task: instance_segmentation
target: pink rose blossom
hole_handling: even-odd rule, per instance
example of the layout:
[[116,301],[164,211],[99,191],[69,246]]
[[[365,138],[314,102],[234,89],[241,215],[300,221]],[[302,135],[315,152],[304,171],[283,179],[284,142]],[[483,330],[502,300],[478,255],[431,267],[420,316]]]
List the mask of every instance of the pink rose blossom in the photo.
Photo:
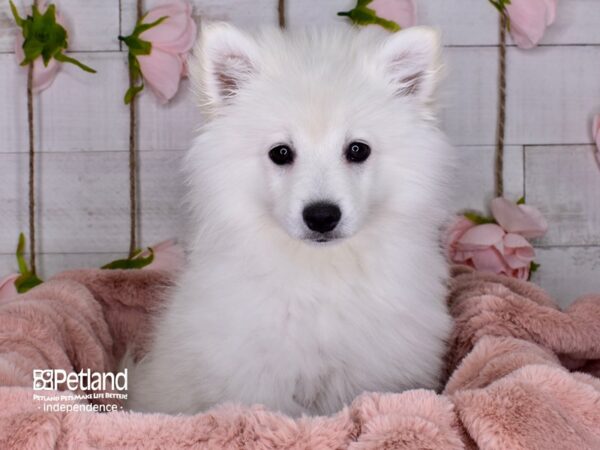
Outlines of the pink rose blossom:
[[548,226],[546,221],[538,210],[528,205],[522,204],[518,205],[503,198],[499,197],[491,200],[491,210],[493,216],[500,226],[508,232],[519,234],[526,238],[533,238],[542,236],[546,233]]
[[471,221],[472,226],[449,246],[449,255],[452,262],[470,266],[480,271],[495,273],[521,279],[527,279],[529,275],[529,268],[535,255],[534,249],[528,241],[520,235],[506,232],[497,224],[488,224],[476,225]]
[[416,14],[417,10],[414,0],[374,0],[366,6],[374,10],[377,16],[383,19],[389,20],[394,22],[404,29],[416,25]]
[[600,165],[600,114],[599,114],[594,117],[593,126],[593,137],[597,148],[596,153],[595,153],[598,164]]
[[192,16],[192,8],[189,2],[182,0],[174,0],[149,11],[142,23],[152,23],[163,17],[168,17],[159,24],[140,34],[140,38],[153,44],[150,55],[141,55],[137,57],[143,77],[158,98],[161,103],[165,103],[175,96],[178,89],[180,80],[187,72],[186,66],[187,56],[195,41],[197,28]]
[[535,251],[531,244],[527,241],[526,237],[537,237],[543,235],[547,229],[547,224],[537,209],[526,205],[516,205],[503,198],[497,198],[492,201],[492,211],[495,219],[499,224],[489,223],[478,225],[463,216],[458,217],[446,232],[446,248],[450,260],[455,263],[469,265],[477,270],[506,275],[514,278],[525,279],[529,277],[530,268],[535,256]]
[[[32,82],[32,89],[33,93],[38,93],[49,87],[53,82],[57,74],[60,67],[60,63],[53,58],[51,58],[46,67],[41,56],[35,59],[34,64]],[[25,56],[22,46],[24,42],[24,39],[20,29],[16,36],[14,49],[15,51],[15,56],[19,64],[24,60]],[[69,32],[61,15],[56,11],[56,22],[61,25]],[[41,3],[38,8],[42,14],[48,6],[45,3]],[[28,66],[22,66],[23,70],[28,70]]]
[[470,220],[462,215],[455,217],[454,221],[447,226],[444,233],[444,248],[446,252],[450,254],[455,250],[454,245],[463,234],[469,229],[474,227],[476,225]]
[[508,274],[516,278],[527,279],[529,274],[529,268],[535,257],[535,251],[532,246],[522,235],[510,233],[507,233],[503,239],[504,250],[503,254],[504,260],[508,268]]
[[11,299],[18,295],[18,293],[15,284],[16,279],[21,275],[18,274],[12,274],[0,279],[0,302],[6,301]]
[[[169,272],[174,274],[179,272],[183,267],[185,263],[185,256],[183,248],[173,240],[167,240],[150,247],[154,253],[153,261],[142,269],[149,269]],[[147,250],[140,254],[140,257],[148,257],[151,253]]]
[[506,11],[510,20],[510,32],[514,41],[519,48],[528,49],[535,47],[541,40],[547,27],[551,25],[555,20],[556,16],[557,0],[513,0],[506,7]]

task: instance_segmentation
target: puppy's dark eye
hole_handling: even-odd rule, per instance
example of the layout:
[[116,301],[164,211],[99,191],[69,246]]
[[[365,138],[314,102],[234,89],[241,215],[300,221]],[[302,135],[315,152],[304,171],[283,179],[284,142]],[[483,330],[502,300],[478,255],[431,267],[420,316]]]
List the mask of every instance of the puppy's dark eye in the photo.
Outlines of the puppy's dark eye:
[[348,145],[345,154],[345,156],[348,161],[354,163],[361,163],[365,161],[370,155],[371,151],[369,145],[363,142],[353,142]]
[[269,153],[269,157],[275,164],[280,165],[284,165],[293,163],[294,158],[294,154],[292,150],[289,146],[285,145],[279,145],[271,149]]

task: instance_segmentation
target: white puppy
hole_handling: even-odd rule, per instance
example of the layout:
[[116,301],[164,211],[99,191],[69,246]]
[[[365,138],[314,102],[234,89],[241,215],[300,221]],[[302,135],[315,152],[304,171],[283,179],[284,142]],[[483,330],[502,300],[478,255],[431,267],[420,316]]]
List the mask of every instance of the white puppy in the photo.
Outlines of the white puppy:
[[222,402],[259,403],[291,415],[334,413],[364,391],[399,391],[415,387],[437,388],[451,321],[445,305],[447,266],[439,244],[439,228],[445,218],[446,186],[453,155],[433,117],[432,97],[438,74],[439,38],[433,30],[416,27],[392,34],[375,29],[358,30],[350,28],[285,32],[270,28],[252,36],[223,23],[205,25],[189,71],[208,117],[186,160],[194,230],[189,265],[171,295],[159,322],[149,354],[131,371],[129,408],[136,410],[194,414]]

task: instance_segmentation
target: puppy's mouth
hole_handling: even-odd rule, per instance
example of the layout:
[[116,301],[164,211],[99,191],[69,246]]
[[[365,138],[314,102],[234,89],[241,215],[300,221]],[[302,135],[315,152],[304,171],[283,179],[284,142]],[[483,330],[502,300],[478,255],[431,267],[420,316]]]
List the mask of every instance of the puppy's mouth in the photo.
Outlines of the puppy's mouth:
[[304,238],[304,240],[312,244],[319,245],[319,246],[324,245],[330,244],[341,240],[343,237],[337,233],[315,233],[309,235]]

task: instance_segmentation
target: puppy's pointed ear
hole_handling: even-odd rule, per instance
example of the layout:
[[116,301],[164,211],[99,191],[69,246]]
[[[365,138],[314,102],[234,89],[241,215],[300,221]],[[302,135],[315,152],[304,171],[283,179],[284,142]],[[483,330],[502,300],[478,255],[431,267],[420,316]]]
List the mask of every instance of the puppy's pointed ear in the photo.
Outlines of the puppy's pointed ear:
[[377,56],[382,67],[395,91],[396,95],[406,97],[413,97],[425,103],[430,101],[438,80],[440,69],[440,40],[439,33],[432,28],[424,27],[411,27],[393,34],[384,43]]
[[258,51],[256,43],[252,38],[231,25],[221,22],[204,23],[201,28],[200,37],[194,51],[194,56],[190,64],[190,73],[193,89],[199,98],[201,106],[211,111],[232,100],[243,86],[258,70]]

